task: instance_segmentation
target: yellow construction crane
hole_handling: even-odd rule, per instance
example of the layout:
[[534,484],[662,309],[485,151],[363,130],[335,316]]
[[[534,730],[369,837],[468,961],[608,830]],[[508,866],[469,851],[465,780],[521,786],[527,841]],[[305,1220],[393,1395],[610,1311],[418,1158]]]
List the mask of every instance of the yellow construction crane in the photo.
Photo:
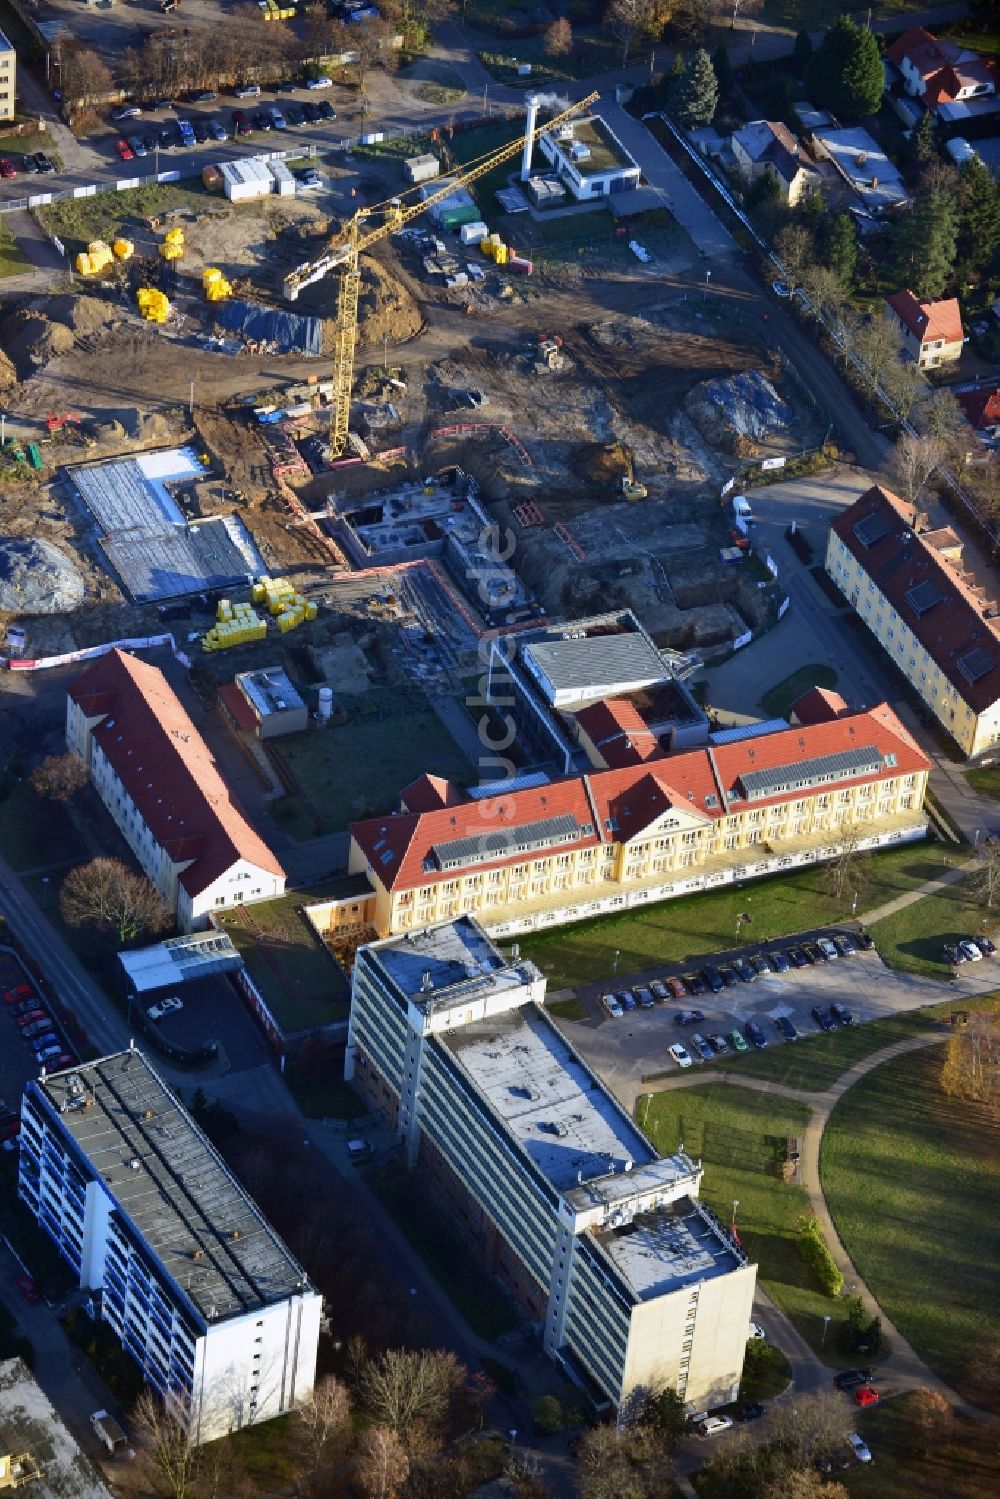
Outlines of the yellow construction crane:
[[[356,212],[337,233],[321,256],[296,268],[284,280],[284,294],[293,302],[303,288],[338,268],[341,272],[338,294],[333,377],[333,400],[330,433],[330,457],[340,457],[347,448],[360,292],[360,255],[462,186],[468,185],[519,153],[526,143],[590,107],[600,96],[595,92],[565,109],[543,125],[463,169],[427,198],[406,204],[401,197]],[[369,227],[368,221],[377,216],[380,221]]]

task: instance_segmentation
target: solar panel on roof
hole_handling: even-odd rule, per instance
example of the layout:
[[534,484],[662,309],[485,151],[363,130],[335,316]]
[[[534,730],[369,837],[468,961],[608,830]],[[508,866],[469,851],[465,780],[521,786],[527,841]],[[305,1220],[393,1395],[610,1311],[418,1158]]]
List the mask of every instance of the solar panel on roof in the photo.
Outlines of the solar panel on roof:
[[996,665],[996,659],[988,650],[980,646],[960,658],[957,663],[958,667],[962,674],[970,684],[977,682],[992,671]]
[[741,773],[739,778],[749,801],[817,785],[879,773],[883,767],[882,757],[876,745],[867,745],[774,767]]
[[862,545],[867,549],[890,533],[891,527],[886,518],[880,512],[875,512],[853,525],[853,533]]
[[541,848],[578,840],[585,833],[572,814],[566,813],[557,816],[507,828],[485,829],[479,834],[446,841],[433,845],[432,852],[441,870],[508,857],[515,852],[528,852]]
[[918,616],[922,617],[937,604],[946,601],[946,597],[931,580],[923,580],[905,593],[905,600],[915,611]]

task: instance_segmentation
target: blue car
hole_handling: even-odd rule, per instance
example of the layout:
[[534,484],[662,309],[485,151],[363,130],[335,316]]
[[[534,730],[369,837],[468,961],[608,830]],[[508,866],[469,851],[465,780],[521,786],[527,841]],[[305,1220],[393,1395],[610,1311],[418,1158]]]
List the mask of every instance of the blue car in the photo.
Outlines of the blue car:
[[770,962],[777,973],[782,974],[789,972],[791,965],[787,956],[782,951],[774,951],[768,955]]
[[762,1049],[767,1046],[767,1041],[763,1031],[757,1023],[753,1020],[746,1022],[744,1029],[744,1034],[753,1047],[757,1049]]

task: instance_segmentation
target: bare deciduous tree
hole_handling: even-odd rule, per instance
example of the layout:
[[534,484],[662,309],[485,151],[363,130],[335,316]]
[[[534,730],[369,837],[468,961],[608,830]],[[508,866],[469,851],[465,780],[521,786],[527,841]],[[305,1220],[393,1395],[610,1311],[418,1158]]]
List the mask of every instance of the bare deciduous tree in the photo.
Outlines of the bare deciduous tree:
[[573,36],[571,22],[566,17],[559,17],[549,25],[545,32],[544,43],[544,49],[547,55],[554,57],[561,57],[571,54],[573,47]]
[[70,927],[91,926],[101,930],[114,932],[120,942],[124,943],[145,932],[155,933],[168,927],[173,915],[152,882],[117,859],[100,857],[72,869],[63,882],[60,892],[60,908],[64,919]]
[[871,322],[859,324],[855,330],[854,351],[861,371],[872,395],[882,386],[886,370],[900,362],[903,350],[903,333],[899,324],[889,317],[873,316]]
[[664,1481],[668,1477],[670,1461],[667,1446],[649,1426],[639,1424],[620,1427],[600,1426],[585,1432],[580,1441],[578,1461],[578,1486],[581,1499],[649,1499],[663,1492]]
[[314,1388],[308,1399],[297,1408],[295,1418],[300,1434],[301,1442],[308,1460],[310,1474],[318,1471],[338,1435],[344,1431],[350,1420],[350,1398],[346,1386],[333,1376],[325,1376]]
[[88,772],[83,759],[73,751],[67,750],[64,754],[48,756],[39,763],[30,776],[31,785],[37,794],[60,802],[69,802],[88,782]]
[[792,290],[801,285],[806,269],[812,264],[814,252],[813,238],[803,225],[791,223],[781,228],[775,236],[774,247],[784,267],[786,280]]
[[466,1372],[453,1353],[441,1350],[422,1350],[390,1349],[365,1364],[360,1377],[360,1393],[371,1415],[394,1431],[405,1431],[413,1422],[422,1422],[432,1429],[440,1427],[447,1413],[449,1402],[465,1382]]
[[814,1456],[841,1449],[847,1437],[856,1425],[852,1409],[840,1395],[829,1391],[795,1398],[794,1406],[776,1403],[771,1412],[771,1440],[810,1461]]
[[867,885],[869,856],[861,844],[867,832],[862,823],[846,822],[837,831],[838,841],[837,852],[826,867],[825,878],[830,891],[838,901],[843,900],[848,890],[860,893]]
[[369,1429],[361,1439],[355,1467],[355,1475],[367,1499],[394,1499],[409,1476],[409,1462],[400,1440],[395,1431],[385,1426],[376,1426]]
[[918,1444],[922,1455],[926,1458],[954,1419],[954,1411],[948,1401],[940,1392],[921,1386],[911,1396],[907,1404],[907,1415],[917,1433]]
[[1000,1104],[1000,1019],[994,1015],[977,1011],[970,1015],[966,1024],[950,1038],[941,1067],[940,1085],[944,1094],[995,1108]]
[[976,849],[977,866],[971,881],[971,888],[977,900],[991,910],[1000,900],[1000,839],[990,838],[980,843]]
[[849,1499],[848,1491],[842,1484],[828,1480],[814,1468],[802,1468],[784,1472],[763,1490],[761,1499]]
[[894,446],[887,462],[887,471],[892,483],[910,504],[915,505],[930,479],[938,472],[948,455],[947,447],[943,440],[933,435],[917,436],[904,432]]
[[52,50],[53,61],[58,65],[60,86],[63,99],[72,109],[84,111],[115,96],[115,82],[110,70],[100,57],[66,31],[57,38]]
[[635,42],[641,39],[655,39],[669,18],[672,6],[664,0],[612,0],[605,14],[605,23],[623,46],[622,67],[627,66],[630,52]]
[[186,1499],[195,1479],[199,1451],[193,1446],[186,1427],[168,1410],[148,1386],[140,1394],[132,1410],[132,1426],[149,1464],[171,1499]]

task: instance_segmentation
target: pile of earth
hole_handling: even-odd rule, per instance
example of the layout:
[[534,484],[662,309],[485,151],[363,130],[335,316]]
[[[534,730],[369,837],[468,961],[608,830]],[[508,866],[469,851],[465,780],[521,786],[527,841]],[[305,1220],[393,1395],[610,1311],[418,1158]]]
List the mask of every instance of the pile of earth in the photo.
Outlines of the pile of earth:
[[749,370],[737,374],[705,381],[692,388],[684,402],[685,408],[703,435],[718,448],[733,452],[743,442],[758,443],[790,429],[794,415],[792,409],[779,395],[771,381],[759,370]]
[[[372,257],[366,256],[361,261],[362,277],[358,319],[358,344],[363,347],[380,347],[386,337],[391,345],[409,340],[422,330],[424,323],[420,308],[408,289],[395,278],[387,267]],[[337,274],[335,270],[330,276],[303,289],[295,303],[295,312],[320,316],[324,319],[323,336],[323,353],[333,353],[336,327]]]
[[51,320],[43,313],[22,308],[11,313],[0,321],[0,344],[18,372],[25,378],[56,355],[66,352],[75,345],[75,334],[65,323]]
[[0,611],[14,615],[55,614],[72,611],[81,605],[85,596],[85,585],[75,566],[59,548],[42,538],[20,539],[0,537]]

